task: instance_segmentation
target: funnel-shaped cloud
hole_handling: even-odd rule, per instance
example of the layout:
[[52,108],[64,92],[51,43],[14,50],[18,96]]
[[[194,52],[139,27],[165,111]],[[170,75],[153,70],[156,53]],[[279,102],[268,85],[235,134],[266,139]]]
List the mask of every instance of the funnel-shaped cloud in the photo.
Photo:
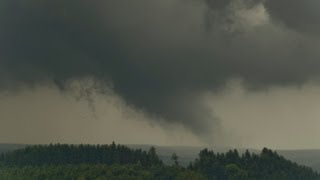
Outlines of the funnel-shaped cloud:
[[[318,47],[320,43],[317,35],[312,39],[300,30],[320,32],[315,24],[319,12],[313,7],[320,7],[319,3],[311,0],[303,1],[290,1],[290,11],[286,5],[289,0],[246,1],[242,0],[207,0],[203,1],[175,0],[138,0],[134,1],[126,0],[113,1],[59,0],[54,1],[44,0],[2,0],[0,6],[0,89],[5,90],[18,90],[22,87],[29,87],[54,83],[62,90],[67,89],[69,81],[90,77],[100,83],[112,84],[113,90],[128,103],[168,122],[181,123],[198,135],[209,135],[213,127],[219,127],[219,123],[201,101],[202,94],[208,91],[220,91],[228,80],[240,77],[249,87],[258,88],[278,85],[299,84],[318,77],[320,67]],[[284,27],[279,21],[284,22]]]

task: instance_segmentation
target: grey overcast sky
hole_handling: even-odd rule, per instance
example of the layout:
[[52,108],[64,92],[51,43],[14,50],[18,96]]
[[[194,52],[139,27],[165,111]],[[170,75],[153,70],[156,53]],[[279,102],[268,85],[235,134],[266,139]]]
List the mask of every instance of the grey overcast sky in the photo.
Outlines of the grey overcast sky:
[[173,145],[206,145],[260,148],[266,146],[279,149],[320,148],[320,143],[314,142],[314,138],[319,136],[320,101],[320,50],[319,0],[144,0],[91,1],[83,0],[1,0],[0,8],[0,142],[13,143],[109,143],[114,140],[119,143]]

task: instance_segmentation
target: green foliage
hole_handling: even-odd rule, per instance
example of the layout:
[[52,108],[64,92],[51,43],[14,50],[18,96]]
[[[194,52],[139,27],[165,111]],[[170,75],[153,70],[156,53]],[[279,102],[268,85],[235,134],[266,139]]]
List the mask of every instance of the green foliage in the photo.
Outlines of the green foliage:
[[304,166],[300,166],[286,159],[265,147],[260,154],[251,154],[247,150],[243,155],[239,155],[238,150],[231,150],[226,153],[215,153],[206,149],[202,150],[199,154],[199,157],[186,168],[179,166],[177,154],[173,154],[171,159],[175,162],[175,166],[165,166],[159,158],[154,147],[147,151],[129,149],[128,147],[114,144],[108,145],[97,146],[87,145],[63,145],[33,146],[0,155],[0,180],[27,180],[31,179],[48,180],[138,180],[203,180],[207,179],[212,180],[239,180],[252,179],[271,180],[276,179],[287,180],[307,180],[320,179],[319,174],[315,173],[312,169]]
[[240,157],[237,150],[230,151],[226,153],[215,153],[206,149],[201,151],[199,155],[199,158],[195,160],[195,162],[189,165],[188,169],[192,170],[191,169],[204,175],[209,179],[226,179],[230,180],[253,179],[270,179],[293,180],[305,180],[320,179],[320,176],[310,168],[303,166],[297,165],[297,164],[287,160],[281,156],[274,152],[266,148],[265,147],[260,155],[250,154],[248,150]]
[[178,158],[179,160],[179,158],[176,153],[173,153],[171,157],[171,158],[176,166],[179,166]]
[[106,165],[55,165],[53,166],[28,166],[16,168],[13,167],[3,168],[0,169],[0,179],[8,180],[15,179],[24,180],[39,179],[54,179],[69,180],[73,179],[77,180],[84,179],[95,179],[99,180],[108,179],[121,179],[125,180],[136,179],[152,179],[152,174],[146,170],[142,166],[136,165],[114,165],[110,166]]
[[238,165],[234,164],[227,164],[225,168],[225,172],[229,180],[239,180],[244,179],[242,180],[248,179],[248,172],[239,168]]
[[83,164],[79,165],[61,165],[39,166],[10,167],[4,167],[0,168],[0,180],[28,180],[32,179],[37,180],[47,179],[58,180],[92,180],[106,180],[104,179],[113,180],[143,180],[147,179],[166,180],[171,180],[175,179],[180,180],[197,180],[206,179],[201,174],[184,169],[180,169],[172,167],[160,166],[155,166],[151,168],[147,168],[140,165],[101,165],[103,164],[93,165],[94,164],[86,165]]
[[109,165],[116,164],[134,164],[139,163],[143,166],[161,165],[162,164],[161,160],[157,156],[155,148],[152,147],[148,152],[140,150],[133,150],[125,146],[117,145],[114,142],[110,145],[99,145],[95,146],[91,145],[77,145],[79,146],[62,144],[51,145],[45,145],[29,146],[24,149],[18,150],[4,154],[0,155],[0,162],[7,166],[30,166],[53,165],[80,164],[105,164]]

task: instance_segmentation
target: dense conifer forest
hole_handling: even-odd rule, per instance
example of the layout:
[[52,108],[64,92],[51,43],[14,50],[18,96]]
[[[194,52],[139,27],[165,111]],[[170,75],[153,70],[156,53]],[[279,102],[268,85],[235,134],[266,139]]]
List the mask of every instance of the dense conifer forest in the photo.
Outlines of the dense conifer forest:
[[163,164],[153,147],[146,151],[138,149],[131,149],[125,146],[113,144],[109,145],[74,145],[58,144],[29,146],[23,149],[1,154],[0,157],[0,179],[7,180],[51,179],[72,180],[98,179],[96,180],[111,179],[127,180],[134,179],[155,179],[164,180],[179,179],[184,180],[190,179],[199,180],[203,179],[222,180],[263,179],[299,180],[320,179],[319,174],[315,172],[310,168],[296,164],[286,159],[270,149],[264,148],[260,154],[255,154],[247,151],[243,154],[239,154],[237,150],[231,150],[226,153],[216,153],[207,149],[202,150],[199,154],[198,158],[191,162],[188,167],[183,167],[179,165],[179,158],[176,153],[172,155],[173,165],[170,166]]

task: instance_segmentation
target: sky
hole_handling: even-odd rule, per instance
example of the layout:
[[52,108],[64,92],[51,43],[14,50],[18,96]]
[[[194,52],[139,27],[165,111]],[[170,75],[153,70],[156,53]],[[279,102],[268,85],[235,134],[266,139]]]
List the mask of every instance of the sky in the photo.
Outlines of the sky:
[[2,0],[0,6],[0,142],[41,144],[46,143],[110,143],[114,141],[123,144],[142,144],[240,147],[257,148],[268,147],[278,149],[310,149],[320,148],[320,143],[314,142],[314,138],[319,136],[320,101],[319,67],[320,27],[318,22],[320,18],[319,8],[320,4],[317,0],[234,0],[140,0],[98,1],[72,0],[68,1],[32,0]]

